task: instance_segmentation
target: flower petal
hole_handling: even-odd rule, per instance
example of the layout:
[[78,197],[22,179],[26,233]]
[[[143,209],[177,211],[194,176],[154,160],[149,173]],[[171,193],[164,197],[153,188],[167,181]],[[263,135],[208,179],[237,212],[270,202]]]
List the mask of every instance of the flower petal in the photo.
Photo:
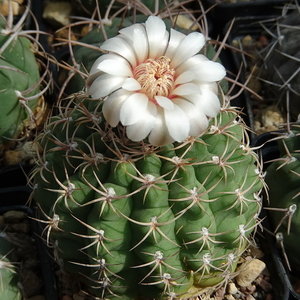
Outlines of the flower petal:
[[190,127],[188,118],[186,114],[179,106],[175,105],[173,110],[164,110],[165,121],[170,135],[175,141],[180,142],[184,141],[189,135]]
[[184,95],[197,94],[201,93],[201,90],[199,86],[193,83],[186,83],[181,85],[180,85],[177,87],[172,91],[172,95]]
[[103,112],[104,117],[109,124],[114,127],[117,126],[120,120],[120,111],[122,107],[122,105],[127,98],[133,94],[122,89],[115,92],[108,97],[104,102],[102,110]]
[[204,85],[204,83],[201,87],[201,91],[202,91],[201,95],[197,94],[183,96],[191,102],[200,110],[207,116],[212,117],[214,117],[219,113],[220,109],[220,101],[217,95],[212,89],[209,85]]
[[198,54],[189,58],[185,61],[179,66],[175,69],[177,78],[178,76],[186,71],[194,70],[192,68],[197,66],[204,61],[209,61],[209,59],[203,55],[202,54]]
[[158,17],[154,16],[149,16],[146,22],[145,23],[146,29],[149,45],[149,51],[148,58],[157,58],[163,55],[167,46],[169,34],[166,30],[166,26],[164,22]]
[[144,118],[141,120],[132,125],[127,126],[126,129],[127,136],[130,140],[135,141],[140,141],[146,138],[154,127],[156,120],[157,111],[156,106],[153,102],[149,101],[148,100],[148,105],[147,109],[144,114]]
[[209,61],[205,61],[207,62],[203,62],[196,67],[196,65],[193,69],[197,77],[197,81],[208,82],[219,81],[223,79],[226,74],[226,70],[225,70],[224,66],[217,62]]
[[121,62],[117,60],[113,59],[106,59],[99,63],[99,64],[97,67],[97,69],[101,71],[111,75],[124,76],[128,76],[132,77],[133,76],[129,63],[123,59],[123,61]]
[[170,135],[167,128],[165,120],[164,115],[163,109],[161,107],[157,107],[157,114],[154,127],[153,128],[149,136],[149,143],[156,146],[163,146],[171,143],[175,141],[174,140]]
[[148,97],[145,94],[141,93],[133,93],[132,95],[128,97],[122,106],[120,113],[120,119],[121,123],[125,126],[134,124],[135,123],[144,118],[145,112],[147,108],[148,101]]
[[143,62],[147,59],[148,53],[148,40],[146,31],[144,26],[140,24],[134,24],[134,25],[124,28],[119,31],[120,33],[125,35],[130,41],[133,49],[134,49],[137,59],[138,64]]
[[166,56],[171,59],[172,59],[177,50],[178,47],[182,42],[185,39],[186,35],[182,33],[171,28],[170,31],[170,38],[167,49],[165,53],[165,57]]
[[120,88],[124,82],[126,78],[127,77],[119,76],[114,76],[107,74],[102,74],[96,78],[88,89],[89,94],[95,99],[99,99],[106,96]]
[[141,89],[141,86],[139,82],[133,78],[127,78],[124,82],[122,86],[123,89],[130,91],[136,91]]
[[205,44],[205,36],[202,34],[198,32],[193,32],[186,36],[185,38],[180,44],[177,49],[173,57],[170,65],[173,69],[177,67],[189,58],[198,53]]
[[184,72],[180,74],[179,75],[176,79],[174,83],[175,85],[176,86],[180,84],[182,84],[193,81],[195,78],[196,77],[194,72],[193,72],[188,71]]
[[137,65],[135,54],[131,46],[119,35],[119,36],[114,37],[107,40],[102,44],[100,48],[107,51],[115,53],[121,56],[127,60],[131,65],[133,68]]
[[[98,67],[100,63],[107,59],[109,59],[117,61],[124,64],[124,63],[128,64],[128,62],[122,57],[118,55],[112,53],[108,54],[104,54],[99,57],[94,63],[89,73],[89,76],[86,82],[88,88],[91,85],[95,79],[99,76],[103,74],[103,71],[99,70]],[[119,75],[118,73],[117,75]]]
[[170,110],[174,109],[174,107],[173,103],[169,98],[162,96],[156,96],[154,97],[157,102],[159,105],[160,106],[165,109]]
[[208,126],[208,119],[204,113],[196,106],[192,103],[188,101],[181,98],[177,98],[173,99],[174,103],[179,106],[186,114],[189,120],[190,127],[189,136],[198,136],[206,130]]
[[97,59],[94,63],[89,73],[89,75],[92,75],[98,72],[99,72],[98,65],[102,62],[108,59],[117,61],[121,63],[126,63],[128,64],[127,60],[120,56],[116,54],[112,53],[106,53],[108,54],[104,54],[97,58]]

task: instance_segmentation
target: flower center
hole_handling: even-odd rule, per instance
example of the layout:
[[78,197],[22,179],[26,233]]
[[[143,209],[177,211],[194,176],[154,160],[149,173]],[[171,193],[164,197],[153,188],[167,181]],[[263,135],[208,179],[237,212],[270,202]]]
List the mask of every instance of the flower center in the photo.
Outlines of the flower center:
[[173,89],[174,83],[174,69],[170,68],[170,59],[164,56],[162,56],[157,59],[148,59],[143,63],[137,66],[134,70],[134,78],[140,83],[141,87],[140,91],[148,96],[150,100],[154,100],[154,96],[163,96],[167,97]]

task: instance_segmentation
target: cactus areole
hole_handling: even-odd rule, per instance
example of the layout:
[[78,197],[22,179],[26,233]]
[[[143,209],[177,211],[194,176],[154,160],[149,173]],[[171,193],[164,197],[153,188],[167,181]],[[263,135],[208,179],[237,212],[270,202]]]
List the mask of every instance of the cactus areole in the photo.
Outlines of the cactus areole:
[[101,299],[189,299],[204,292],[208,293],[227,282],[234,276],[239,258],[252,239],[250,235],[259,223],[258,216],[261,206],[260,192],[263,186],[261,173],[256,154],[249,148],[245,126],[238,112],[226,102],[218,83],[225,75],[224,67],[198,53],[205,44],[204,35],[194,32],[186,35],[171,29],[170,37],[163,21],[151,15],[144,24],[135,24],[120,30],[120,34],[107,40],[101,47],[105,52],[94,64],[87,80],[87,93],[79,93],[70,97],[69,103],[59,106],[59,114],[51,118],[37,141],[43,150],[38,157],[36,167],[32,175],[35,180],[34,197],[40,207],[45,225],[45,238],[54,248],[55,257],[63,269],[77,277],[88,289],[90,293]]

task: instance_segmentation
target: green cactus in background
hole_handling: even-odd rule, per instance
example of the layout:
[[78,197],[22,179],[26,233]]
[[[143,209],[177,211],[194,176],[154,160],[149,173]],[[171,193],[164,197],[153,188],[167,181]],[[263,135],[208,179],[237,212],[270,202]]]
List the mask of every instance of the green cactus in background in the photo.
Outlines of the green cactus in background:
[[9,241],[6,237],[6,235],[3,231],[0,235],[0,295],[1,299],[10,300],[17,300],[22,299],[22,295],[18,286],[19,279],[16,270],[16,266],[10,260],[10,255],[14,247]]
[[[259,222],[258,214],[261,208],[260,192],[263,187],[263,181],[256,155],[249,146],[246,127],[238,111],[230,106],[216,82],[224,77],[225,72],[223,67],[198,53],[205,43],[205,37],[198,32],[186,36],[174,30],[166,52],[172,59],[164,55],[152,54],[157,49],[151,46],[150,36],[162,46],[169,40],[162,21],[155,17],[149,17],[144,25],[136,24],[124,29],[116,39],[110,39],[102,44],[101,30],[97,32],[101,46],[107,54],[100,56],[92,68],[86,84],[88,93],[77,91],[58,104],[58,114],[52,117],[36,140],[42,150],[38,155],[36,167],[31,176],[35,182],[33,196],[40,208],[47,243],[55,247],[54,254],[61,267],[84,283],[92,294],[102,299],[187,299],[203,293],[211,293],[216,286],[224,284],[234,276],[239,258],[252,240],[251,234]],[[149,42],[133,43],[137,48],[146,45],[151,50],[142,49],[125,62],[107,48],[114,47],[114,41],[119,42],[116,52],[123,49],[134,34],[130,35],[132,29],[136,30],[139,38],[148,37]],[[126,116],[116,102],[110,110],[111,101],[123,99],[123,92],[139,99]],[[196,63],[204,63],[200,69],[205,75],[198,74],[196,69],[186,68],[187,73],[174,66],[167,64],[185,61],[189,57]],[[192,104],[198,92],[197,83],[206,97],[207,104],[202,111]],[[139,105],[147,98],[147,105],[157,110],[157,117],[150,130],[144,128],[154,120]],[[116,81],[114,76],[125,74],[128,60],[136,77],[124,75],[122,84],[111,87]],[[100,64],[108,62],[109,73],[116,66],[117,74],[111,77],[102,70]],[[154,87],[150,85],[144,75],[152,72],[156,67]],[[145,115],[138,127],[130,118],[140,119],[140,115]],[[173,51],[182,44],[185,49],[193,49],[188,53],[179,48],[178,53]],[[178,95],[183,94],[188,98],[191,92],[191,99],[186,103]],[[189,113],[190,120],[179,105],[184,105]],[[144,64],[141,58],[144,53],[150,57]],[[106,84],[100,83],[103,78],[111,78]],[[93,65],[96,58],[89,55]],[[179,82],[182,78],[186,75],[183,85]],[[179,106],[172,109],[173,101]],[[113,24],[112,31],[120,27]],[[169,115],[169,110],[177,116]],[[165,115],[159,120],[160,113]]]
[[32,48],[33,46],[29,38],[26,37],[26,33],[17,28],[19,24],[13,29],[9,23],[2,17],[0,19],[0,101],[1,105],[0,114],[0,153],[10,144],[12,140],[20,138],[20,135],[24,132],[27,127],[34,127],[35,117],[35,111],[38,105],[40,94],[40,84],[41,78],[38,64]]
[[267,167],[265,180],[269,189],[268,193],[269,197],[269,205],[266,209],[279,245],[281,245],[282,249],[288,268],[295,273],[300,274],[300,261],[298,253],[299,246],[298,239],[300,232],[300,218],[299,207],[300,187],[300,158],[299,151],[300,141],[299,137],[300,129],[299,124],[293,124],[289,132],[282,135],[278,142],[280,152],[279,156]]

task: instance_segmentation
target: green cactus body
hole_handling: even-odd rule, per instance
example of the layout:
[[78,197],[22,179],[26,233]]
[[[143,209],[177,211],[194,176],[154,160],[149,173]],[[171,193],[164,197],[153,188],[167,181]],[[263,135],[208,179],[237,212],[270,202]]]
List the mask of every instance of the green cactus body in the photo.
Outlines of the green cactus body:
[[1,51],[0,60],[0,101],[1,105],[0,116],[0,152],[11,139],[16,139],[28,124],[30,120],[33,122],[33,116],[38,103],[39,97],[33,97],[39,93],[39,83],[40,77],[38,64],[31,48],[32,46],[30,40],[25,37],[18,37],[11,39],[12,35],[5,32],[5,21],[0,17],[0,31],[1,29],[0,40]]
[[[125,138],[122,126],[112,130],[102,118],[100,123],[96,122],[92,115],[101,115],[101,109],[88,111],[94,100],[86,98],[73,98],[73,104],[60,115],[54,116],[38,139],[45,153],[35,171],[36,188],[35,199],[49,219],[48,229],[51,237],[57,246],[55,253],[67,272],[82,275],[82,280],[91,287],[91,293],[106,299],[137,299],[142,298],[166,299],[173,295],[183,299],[198,293],[207,287],[222,283],[235,269],[239,257],[248,243],[249,237],[257,222],[257,216],[261,206],[259,194],[263,184],[256,166],[256,155],[243,144],[244,126],[237,112],[230,108],[223,108],[219,115],[210,121],[210,126],[204,134],[197,138],[193,138],[181,144],[177,143],[162,147],[154,147],[145,143],[134,143]],[[70,242],[73,246],[70,254]]]
[[300,224],[299,199],[300,195],[299,182],[300,184],[300,156],[298,151],[299,137],[299,125],[297,124],[291,127],[291,132],[278,140],[278,144],[280,152],[279,158],[270,164],[266,170],[266,175],[265,180],[269,188],[268,192],[269,198],[269,205],[267,208],[267,213],[273,229],[278,239],[278,243],[282,245],[287,256],[287,262],[292,271],[300,275],[300,262],[298,254],[299,244],[298,240]]
[[18,275],[16,271],[16,266],[12,263],[10,259],[11,253],[14,247],[14,245],[8,241],[8,240],[5,236],[6,234],[2,232],[0,238],[0,295],[1,299],[12,300],[21,300],[22,296],[18,285],[19,281]]

